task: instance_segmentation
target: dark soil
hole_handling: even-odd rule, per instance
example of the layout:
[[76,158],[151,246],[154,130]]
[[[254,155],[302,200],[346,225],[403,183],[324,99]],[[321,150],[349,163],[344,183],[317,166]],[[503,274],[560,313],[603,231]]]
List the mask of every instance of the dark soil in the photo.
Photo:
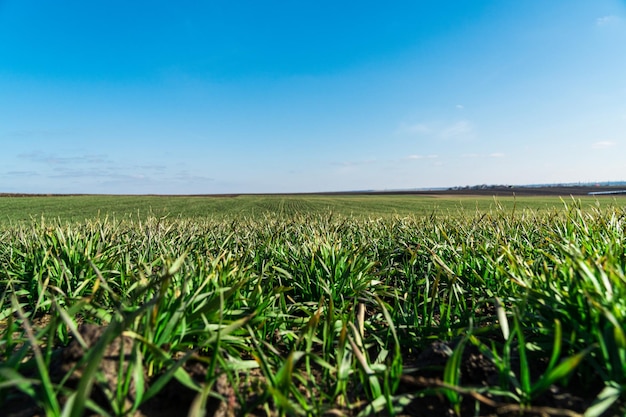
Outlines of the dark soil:
[[[120,336],[108,345],[99,366],[100,375],[102,376],[92,389],[91,398],[95,403],[106,410],[110,406],[105,394],[106,390],[115,390],[118,379],[120,364],[125,372],[130,359],[133,341],[130,337]],[[198,393],[172,378],[157,395],[140,406],[134,417],[165,417],[186,415]],[[83,359],[85,351],[77,340],[73,340],[68,346],[59,350],[55,355],[49,371],[51,379],[54,383],[59,383],[66,374],[71,373],[69,378],[64,385],[71,389],[76,389],[86,365]],[[206,407],[207,416],[220,417],[236,416],[236,405],[234,391],[223,374],[217,378],[212,390],[223,397],[224,402],[210,397]],[[12,392],[0,412],[0,416],[13,417],[44,417],[45,413],[31,398],[19,392]],[[79,332],[89,349],[93,347],[103,334],[105,327],[88,324],[84,324],[79,327]],[[182,365],[188,374],[198,382],[204,382],[208,371],[204,365],[191,360]],[[132,406],[136,392],[132,382],[125,401],[126,408]],[[86,411],[85,416],[97,416]],[[65,402],[66,398],[60,398],[61,405]],[[36,378],[35,374],[27,376]]]
[[[595,389],[577,390],[575,381],[566,389],[555,385],[533,401],[533,406],[524,409],[508,399],[468,389],[458,391],[462,398],[461,416],[509,417],[582,416],[598,393],[601,384]],[[442,380],[443,370],[455,347],[455,343],[438,341],[417,353],[407,352],[403,355],[407,371],[396,394],[417,394],[427,389],[440,390],[444,385]],[[262,374],[254,371],[245,386],[232,387],[224,373],[218,377],[213,386],[214,397],[209,397],[206,407],[206,415],[212,417],[229,417],[243,414],[236,401],[235,389],[251,393],[247,415],[268,416],[263,406],[254,407],[264,384]],[[184,386],[172,378],[158,394],[141,406],[134,416],[139,417],[169,417],[186,415],[197,396],[197,392]],[[115,387],[121,363],[123,369],[127,366],[132,350],[132,339],[123,336],[117,338],[108,346],[100,363],[101,378],[92,391],[92,400],[106,409],[108,404],[104,392]],[[499,374],[494,364],[473,345],[466,345],[463,353],[460,386],[465,387],[492,387],[498,384]],[[50,373],[54,382],[58,382],[69,372],[70,378],[64,383],[67,387],[75,389],[84,369],[84,348],[75,340],[57,352]],[[441,392],[420,397],[416,396],[404,409],[400,416],[455,416],[454,410]],[[22,417],[45,416],[44,412],[27,396],[16,391],[10,392],[0,415],[10,417]],[[88,348],[94,346],[102,335],[104,328],[96,325],[84,324],[78,329]],[[189,360],[183,365],[189,375],[198,382],[206,381],[208,368],[200,362]],[[329,415],[355,415],[361,410],[351,410],[336,406]],[[530,374],[540,374],[545,366],[542,361],[534,361]],[[128,406],[133,403],[136,388],[131,387],[125,401]],[[604,414],[606,416],[623,416],[625,410],[616,408]],[[250,380],[257,381],[256,387],[250,387]],[[520,367],[513,359],[512,368]]]
[[[553,385],[550,389],[534,400],[532,407],[523,408],[509,399],[487,394],[481,394],[476,390],[460,390],[461,398],[461,416],[505,417],[522,416],[528,417],[561,416],[581,416],[590,405],[599,391],[594,389],[581,394],[572,388],[566,389]],[[403,376],[400,392],[414,393],[427,389],[439,389],[446,385],[442,381],[443,370],[455,346],[454,343],[446,343],[437,341],[420,353],[408,367],[416,370]],[[462,359],[460,386],[467,387],[484,388],[498,385],[499,374],[494,364],[473,345],[465,346]],[[443,394],[415,398],[404,410],[401,416],[456,416],[455,411]],[[533,363],[537,369],[531,369],[531,373],[542,374],[542,363]],[[606,413],[606,416],[622,416],[624,411],[616,410]],[[512,368],[519,368],[519,362],[512,358]]]

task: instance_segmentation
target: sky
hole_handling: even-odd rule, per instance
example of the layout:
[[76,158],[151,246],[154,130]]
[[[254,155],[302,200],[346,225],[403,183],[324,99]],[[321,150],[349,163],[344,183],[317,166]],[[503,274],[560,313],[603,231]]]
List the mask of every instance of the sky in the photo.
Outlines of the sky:
[[403,189],[491,184],[527,184],[626,180],[626,0],[544,0],[282,1],[136,1],[0,0],[0,192],[40,193],[177,194],[264,193]]

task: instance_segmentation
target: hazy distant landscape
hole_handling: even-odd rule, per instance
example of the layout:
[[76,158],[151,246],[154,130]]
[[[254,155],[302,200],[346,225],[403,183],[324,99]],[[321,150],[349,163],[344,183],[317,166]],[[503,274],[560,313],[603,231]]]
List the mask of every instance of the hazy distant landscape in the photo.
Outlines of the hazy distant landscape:
[[[294,192],[290,193],[242,194],[193,194],[197,196],[228,197],[233,197],[241,195],[374,195],[378,194],[385,195],[404,195],[408,194],[427,195],[490,195],[497,196],[502,195],[551,196],[579,196],[599,194],[620,194],[626,191],[626,182],[615,181],[608,183],[582,184],[551,184],[529,185],[486,185],[462,186],[435,188],[384,190],[365,190],[343,191],[326,191],[303,193]],[[16,193],[0,193],[0,197],[54,196],[73,195],[86,195],[84,194],[38,194]]]

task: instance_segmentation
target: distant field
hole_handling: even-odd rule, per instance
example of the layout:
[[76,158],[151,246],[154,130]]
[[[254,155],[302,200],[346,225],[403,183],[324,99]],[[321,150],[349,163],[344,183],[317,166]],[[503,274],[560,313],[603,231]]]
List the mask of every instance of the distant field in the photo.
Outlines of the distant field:
[[567,202],[580,201],[583,207],[599,205],[603,207],[626,204],[626,196],[596,197],[582,196],[578,197],[534,196],[513,197],[507,196],[445,195],[398,195],[380,194],[376,195],[289,195],[263,196],[245,195],[229,197],[197,196],[50,196],[0,197],[0,224],[44,218],[65,221],[82,221],[99,217],[144,219],[151,216],[193,218],[199,217],[220,219],[235,216],[257,217],[267,214],[327,214],[362,217],[443,215],[466,214],[477,211],[494,210],[499,207],[507,211],[538,210],[549,210],[562,207]]

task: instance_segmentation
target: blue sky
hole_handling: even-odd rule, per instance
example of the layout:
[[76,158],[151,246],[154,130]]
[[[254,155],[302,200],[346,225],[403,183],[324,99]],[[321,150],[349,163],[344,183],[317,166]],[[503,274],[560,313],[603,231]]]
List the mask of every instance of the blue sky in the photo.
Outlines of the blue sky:
[[340,1],[70,1],[0,0],[0,192],[57,193],[182,193],[300,192],[502,184],[626,180],[626,1],[576,0]]

